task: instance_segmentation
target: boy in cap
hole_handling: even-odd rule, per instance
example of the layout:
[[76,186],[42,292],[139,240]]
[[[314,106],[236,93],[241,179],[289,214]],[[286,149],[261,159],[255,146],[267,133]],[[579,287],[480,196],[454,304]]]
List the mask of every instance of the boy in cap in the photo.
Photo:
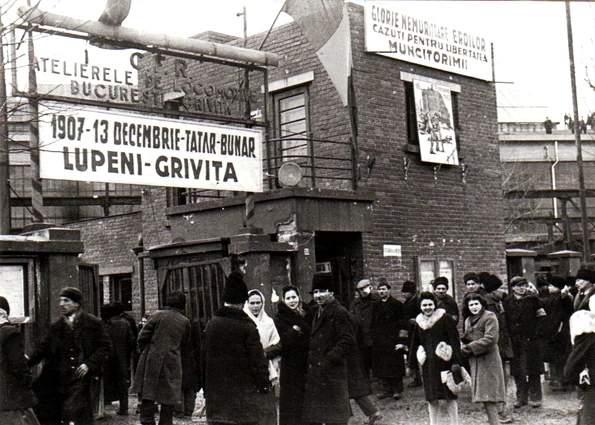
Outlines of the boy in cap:
[[514,378],[516,386],[516,400],[513,407],[519,408],[529,403],[534,408],[541,407],[542,393],[540,375],[544,373],[544,368],[540,336],[537,330],[542,328],[546,315],[541,300],[534,294],[529,292],[529,281],[523,277],[517,276],[510,280],[511,293],[504,301],[504,308],[506,320],[511,340],[514,357],[511,361],[511,374]]
[[29,365],[32,366],[45,359],[42,371],[34,386],[40,403],[34,408],[40,423],[51,425],[72,422],[78,425],[94,424],[91,391],[91,377],[99,375],[111,351],[111,344],[109,336],[101,320],[83,310],[84,297],[79,289],[67,286],[60,291],[59,305],[62,316],[51,325],[48,335],[38,344],[29,356]]

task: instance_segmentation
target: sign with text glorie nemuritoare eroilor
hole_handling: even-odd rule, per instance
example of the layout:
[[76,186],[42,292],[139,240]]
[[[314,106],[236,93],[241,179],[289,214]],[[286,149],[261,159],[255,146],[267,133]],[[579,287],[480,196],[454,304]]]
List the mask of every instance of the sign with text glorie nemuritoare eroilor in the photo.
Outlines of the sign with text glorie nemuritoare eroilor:
[[220,190],[262,192],[262,132],[238,127],[207,124],[159,117],[109,112],[97,108],[81,107],[67,107],[57,103],[45,102],[40,107],[40,178],[69,180]]
[[365,35],[366,51],[400,60],[488,81],[493,79],[492,65],[491,42],[481,35],[472,33],[461,28],[435,23],[416,13],[410,13],[391,6],[387,7],[373,2],[365,2]]

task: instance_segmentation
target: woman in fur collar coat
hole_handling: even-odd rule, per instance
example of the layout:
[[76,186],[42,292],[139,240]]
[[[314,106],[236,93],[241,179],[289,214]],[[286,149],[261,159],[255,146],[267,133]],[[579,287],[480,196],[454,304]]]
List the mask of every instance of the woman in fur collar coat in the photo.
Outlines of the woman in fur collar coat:
[[419,297],[421,313],[417,316],[410,349],[409,365],[412,369],[421,366],[425,395],[429,405],[430,425],[438,424],[439,400],[446,400],[451,425],[458,425],[458,412],[457,397],[449,388],[446,383],[447,373],[460,374],[460,341],[454,319],[442,309],[436,308],[437,302],[435,295],[429,292],[422,292]]

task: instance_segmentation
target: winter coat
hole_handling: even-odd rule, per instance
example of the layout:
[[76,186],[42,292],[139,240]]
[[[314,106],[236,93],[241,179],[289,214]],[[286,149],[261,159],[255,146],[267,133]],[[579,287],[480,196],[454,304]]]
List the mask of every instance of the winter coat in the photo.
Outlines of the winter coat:
[[182,383],[182,389],[193,389],[198,392],[202,387],[202,374],[200,368],[201,359],[200,356],[201,351],[200,342],[200,326],[197,320],[191,321],[190,344],[186,344],[182,345],[182,350],[181,354],[182,358],[182,370],[183,374]]
[[182,345],[190,346],[190,322],[181,311],[170,307],[165,307],[152,315],[139,334],[137,344],[141,353],[134,380],[132,391],[137,393],[144,400],[152,400],[160,404],[174,405],[182,402]]
[[472,352],[469,362],[472,381],[472,402],[497,402],[506,401],[505,380],[498,348],[499,328],[498,320],[495,314],[484,309],[476,316],[470,315],[465,321],[465,332],[462,339],[467,341],[466,345]]
[[360,348],[370,348],[373,344],[371,333],[372,318],[373,312],[373,303],[379,299],[378,295],[372,294],[367,298],[356,298],[351,304],[349,310],[356,320],[357,326],[354,330],[356,332],[357,344]]
[[518,298],[512,293],[503,302],[508,327],[512,345],[514,358],[511,361],[511,375],[516,376],[539,375],[544,372],[541,337],[539,332],[543,329],[545,314],[541,300],[536,295],[528,295]]
[[253,321],[240,309],[225,306],[216,312],[215,316],[208,322],[205,333],[206,378],[204,387],[208,422],[237,423],[258,422],[260,418],[259,399],[259,392],[269,391],[269,380],[268,363],[264,353],[259,334]]
[[[59,423],[63,420],[83,424],[92,423],[93,415],[91,388],[91,380],[102,374],[103,368],[111,351],[111,342],[102,320],[81,310],[70,327],[65,316],[61,317],[51,325],[46,337],[37,345],[29,356],[29,367],[45,360],[41,375],[34,381],[33,388],[39,400],[38,405],[34,409],[40,422],[44,424]],[[89,369],[84,378],[75,378],[74,371],[83,363],[87,365]]]
[[[355,345],[347,357],[348,390],[349,398],[352,399],[357,399],[364,396],[372,394],[369,378],[366,374],[360,349]],[[349,313],[351,324],[354,330],[357,328],[357,323],[353,314]]]
[[122,317],[116,316],[105,322],[105,324],[112,344],[112,348],[105,367],[104,376],[104,397],[105,401],[115,401],[128,396],[128,389],[130,385],[130,363],[131,355],[135,349],[136,342],[133,336],[132,330],[128,321]]
[[[279,425],[302,425],[302,413],[307,371],[307,363],[312,321],[312,314],[308,306],[302,306],[307,314],[303,317],[294,311],[282,302],[278,304],[278,310],[274,320],[280,337],[281,345],[280,380],[279,413]],[[298,326],[300,331],[295,330],[292,326]]]
[[406,330],[408,322],[405,317],[404,307],[402,303],[389,295],[388,299],[385,301],[380,300],[374,303],[373,313],[372,330],[373,347],[372,352],[373,365],[372,370],[375,377],[384,378],[399,378],[405,376],[404,351],[400,350],[396,352],[395,348],[397,344],[406,344],[406,339],[400,336],[401,331]]
[[506,294],[498,290],[496,290],[486,294],[485,298],[487,303],[486,310],[495,313],[498,320],[499,328],[498,349],[502,360],[508,360],[513,358],[512,344],[510,338],[508,327],[506,321],[506,317],[502,300]]
[[454,319],[455,323],[457,323],[459,318],[459,309],[456,301],[453,297],[446,293],[443,298],[438,298],[438,303],[437,301],[436,309],[440,308],[446,310],[444,311],[448,314]]
[[308,361],[308,371],[306,381],[306,388],[303,417],[304,422],[329,423],[347,423],[350,416],[350,411],[348,387],[348,372],[347,359],[356,345],[355,334],[349,318],[349,312],[342,307],[337,300],[333,299],[321,312],[316,314],[313,322]]
[[[435,401],[441,399],[457,399],[456,395],[451,392],[441,378],[441,372],[450,371],[453,364],[460,364],[461,358],[458,331],[454,319],[442,309],[436,309],[432,316],[427,317],[421,313],[417,316],[410,349],[410,354],[408,358],[410,367],[415,368],[421,365],[426,401]],[[440,357],[437,353],[442,353]],[[450,356],[447,355],[450,350]]]
[[562,360],[567,358],[571,350],[569,321],[570,317],[574,311],[573,306],[573,299],[569,296],[563,296],[560,292],[556,292],[543,300],[546,316],[544,321],[543,340],[543,357],[545,362],[555,362],[558,360]]
[[20,332],[18,327],[6,323],[0,326],[0,411],[19,410],[33,407],[37,401],[32,388],[32,383],[33,379],[26,361],[24,354],[24,349],[23,336]]

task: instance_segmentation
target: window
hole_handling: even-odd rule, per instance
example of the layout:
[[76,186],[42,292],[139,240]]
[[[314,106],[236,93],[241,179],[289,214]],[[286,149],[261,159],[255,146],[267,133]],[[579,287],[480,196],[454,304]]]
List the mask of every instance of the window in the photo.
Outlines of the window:
[[307,138],[310,129],[309,120],[308,95],[307,86],[301,86],[290,90],[274,93],[275,123],[276,137],[281,140],[278,146],[278,150],[277,155],[283,158],[283,161],[288,160],[299,162],[300,158],[309,155]]
[[122,305],[124,311],[132,311],[132,276],[129,274],[124,274],[120,275],[109,275],[109,299],[110,303],[118,303]]
[[434,257],[421,256],[417,258],[417,281],[421,284],[419,286],[424,290],[430,289],[430,283],[438,277],[443,276],[447,278],[449,282],[448,294],[454,297],[454,261],[450,259],[442,259]]

